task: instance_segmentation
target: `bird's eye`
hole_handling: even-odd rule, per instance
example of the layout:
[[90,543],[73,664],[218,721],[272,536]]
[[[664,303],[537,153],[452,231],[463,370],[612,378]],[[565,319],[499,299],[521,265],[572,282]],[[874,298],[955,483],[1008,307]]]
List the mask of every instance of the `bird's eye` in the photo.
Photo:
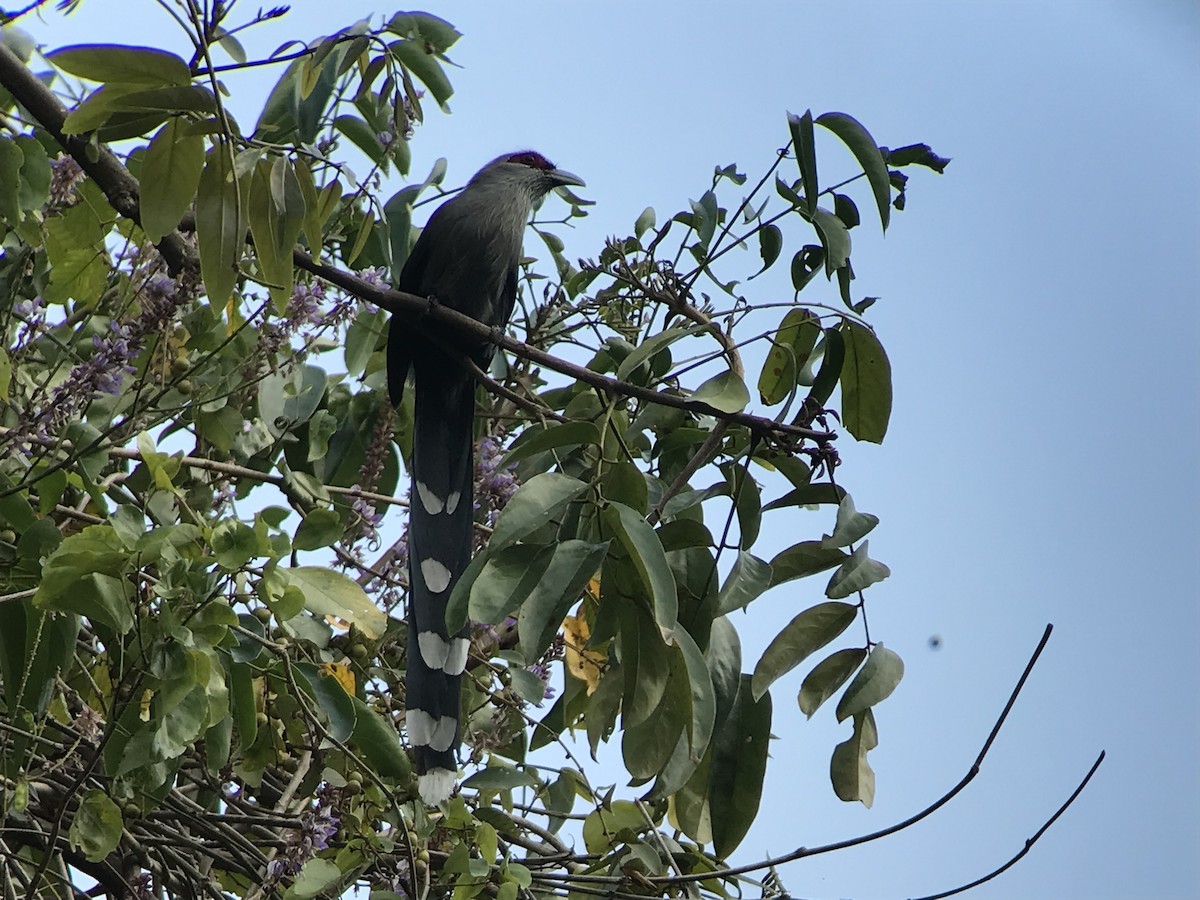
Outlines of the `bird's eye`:
[[550,170],[554,168],[553,164],[540,154],[532,151],[527,151],[514,154],[508,158],[509,162],[516,163],[533,168],[544,170]]

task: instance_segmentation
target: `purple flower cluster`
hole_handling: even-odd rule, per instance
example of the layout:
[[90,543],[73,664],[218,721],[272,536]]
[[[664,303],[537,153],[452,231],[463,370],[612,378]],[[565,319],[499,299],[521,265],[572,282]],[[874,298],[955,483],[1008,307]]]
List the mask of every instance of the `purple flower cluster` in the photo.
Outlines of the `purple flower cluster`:
[[[62,429],[70,422],[78,418],[94,396],[100,394],[119,396],[126,377],[137,374],[132,362],[142,350],[148,335],[162,331],[173,318],[177,302],[175,283],[165,275],[155,275],[143,282],[139,295],[141,310],[137,318],[127,324],[110,321],[106,331],[92,336],[92,354],[74,367],[43,403],[31,402],[19,421],[0,446],[0,450],[11,448],[22,454],[29,454],[35,446],[47,447],[53,445]],[[14,308],[22,318],[25,336],[30,338],[44,327],[44,316],[39,299],[16,303]]]
[[550,683],[551,671],[550,666],[548,661],[542,661],[526,668],[543,682],[544,687],[543,701],[551,699],[555,696],[555,689]]
[[481,521],[490,527],[494,525],[499,514],[519,488],[519,483],[515,475],[515,465],[502,465],[504,452],[498,439],[490,435],[482,437],[477,444],[475,456],[475,508],[480,514]]
[[38,295],[31,299],[22,299],[15,302],[12,309],[15,317],[21,323],[21,327],[16,337],[16,353],[25,348],[45,330],[46,312],[43,299]]
[[300,815],[298,827],[288,832],[286,848],[271,863],[267,873],[273,881],[285,875],[295,875],[305,863],[317,853],[329,849],[329,843],[337,834],[341,823],[336,808],[341,793],[327,784],[323,784],[316,792],[314,806]]
[[129,886],[131,896],[138,900],[153,900],[156,896],[154,889],[153,878],[150,872],[144,871],[133,878]]
[[295,332],[305,325],[320,325],[324,319],[322,308],[326,298],[326,292],[324,284],[318,280],[311,283],[296,283],[285,313],[286,326],[291,332]]
[[[352,504],[352,511],[359,525],[360,535],[368,539],[369,545],[373,548],[377,548],[379,544],[378,528],[383,522],[383,514],[377,511],[372,503],[364,497],[356,496]],[[359,489],[359,485],[355,485],[353,489]]]
[[108,335],[93,335],[92,340],[94,351],[88,362],[74,368],[69,379],[82,387],[90,381],[93,390],[113,396],[119,396],[124,378],[136,374],[136,370],[130,363],[135,354],[131,344],[131,333],[128,326],[110,321]]

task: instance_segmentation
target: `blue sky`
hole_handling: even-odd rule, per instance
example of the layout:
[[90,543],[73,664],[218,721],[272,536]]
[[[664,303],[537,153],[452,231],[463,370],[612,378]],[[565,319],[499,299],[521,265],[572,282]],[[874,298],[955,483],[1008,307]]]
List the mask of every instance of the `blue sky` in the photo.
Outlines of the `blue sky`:
[[[873,634],[905,658],[906,680],[877,711],[881,744],[870,757],[879,781],[874,809],[839,803],[827,786],[828,753],[847,733],[826,709],[806,723],[794,704],[800,671],[776,683],[774,743],[761,819],[738,853],[741,861],[882,828],[921,809],[964,775],[1047,622],[1056,631],[1005,731],[972,786],[929,821],[874,845],[787,865],[780,874],[794,897],[908,897],[950,888],[986,872],[1016,852],[1071,791],[1101,748],[1109,757],[1083,796],[1015,869],[971,895],[983,898],[1189,898],[1200,892],[1200,815],[1197,512],[1200,195],[1200,11],[1187,1],[945,2],[448,4],[426,7],[459,27],[451,117],[433,112],[413,143],[415,177],[446,155],[453,184],[502,151],[533,146],[587,179],[594,212],[566,238],[568,256],[595,256],[605,235],[626,232],[647,204],[665,218],[705,190],[716,163],[758,173],[786,141],[785,111],[850,112],[890,147],[923,140],[954,160],[945,176],[916,172],[907,208],[881,240],[869,222],[855,232],[856,288],[883,297],[868,315],[891,355],[897,388],[892,426],[883,447],[843,445],[843,478],[860,508],[882,517],[870,549],[894,574],[867,594]],[[155,5],[86,0],[76,15],[23,25],[51,45],[106,40],[182,47]],[[246,43],[266,52],[289,37],[312,38],[390,9],[352,0],[332,5],[301,0],[287,19]],[[748,668],[783,622],[820,598],[822,584],[799,582],[766,596],[739,625]],[[829,529],[822,513],[793,513],[770,523],[780,546]],[[248,128],[274,77],[261,72],[230,84],[249,95],[238,116]],[[763,277],[745,288],[753,300],[790,298],[785,280]],[[838,160],[832,140],[819,148],[819,159]]]

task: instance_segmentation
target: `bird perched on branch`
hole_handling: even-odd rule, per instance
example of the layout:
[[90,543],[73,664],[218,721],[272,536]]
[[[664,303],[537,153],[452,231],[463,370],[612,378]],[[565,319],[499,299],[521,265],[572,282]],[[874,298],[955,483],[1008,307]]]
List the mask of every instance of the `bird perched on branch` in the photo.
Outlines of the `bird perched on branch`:
[[[409,574],[407,704],[406,727],[415,755],[422,799],[431,805],[450,797],[457,773],[456,753],[460,740],[460,684],[470,642],[465,630],[450,636],[445,621],[446,604],[471,555],[473,520],[473,424],[476,388],[473,376],[445,346],[462,345],[447,335],[441,347],[394,317],[389,326],[387,368],[391,402],[399,404],[410,371],[416,380],[408,557]],[[491,326],[505,327],[515,304],[524,232],[534,205],[556,187],[585,184],[579,177],[559,169],[537,152],[525,151],[499,157],[480,169],[461,192],[434,211],[405,263],[397,287],[403,291],[432,299]],[[463,347],[464,352],[486,371],[495,347]]]

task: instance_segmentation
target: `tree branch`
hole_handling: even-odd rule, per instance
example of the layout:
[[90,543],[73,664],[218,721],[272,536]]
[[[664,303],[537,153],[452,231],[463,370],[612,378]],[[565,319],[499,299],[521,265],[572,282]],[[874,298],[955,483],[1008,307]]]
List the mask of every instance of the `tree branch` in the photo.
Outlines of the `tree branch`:
[[[56,95],[5,45],[0,42],[0,82],[40,125],[47,130],[64,149],[101,188],[109,202],[118,213],[140,224],[139,185],[113,152],[105,144],[93,144],[77,136],[64,134],[62,128],[68,112]],[[156,244],[173,276],[186,269],[198,270],[198,261],[179,232],[170,232]]]
[[[742,412],[724,412],[681,395],[658,391],[609,377],[557,357],[436,302],[436,298],[426,298],[393,289],[381,289],[348,272],[320,262],[298,248],[293,253],[296,266],[335,285],[347,293],[400,316],[420,330],[454,335],[473,345],[492,344],[552,370],[606,392],[694,412],[744,426],[765,438],[810,440],[822,445],[836,438],[836,434],[784,423]],[[43,126],[92,178],[118,213],[140,224],[139,184],[107,146],[94,144],[61,132],[67,111],[51,90],[8,48],[0,44],[0,84]],[[171,232],[156,245],[174,275],[183,270],[199,271],[199,259],[179,232]]]

